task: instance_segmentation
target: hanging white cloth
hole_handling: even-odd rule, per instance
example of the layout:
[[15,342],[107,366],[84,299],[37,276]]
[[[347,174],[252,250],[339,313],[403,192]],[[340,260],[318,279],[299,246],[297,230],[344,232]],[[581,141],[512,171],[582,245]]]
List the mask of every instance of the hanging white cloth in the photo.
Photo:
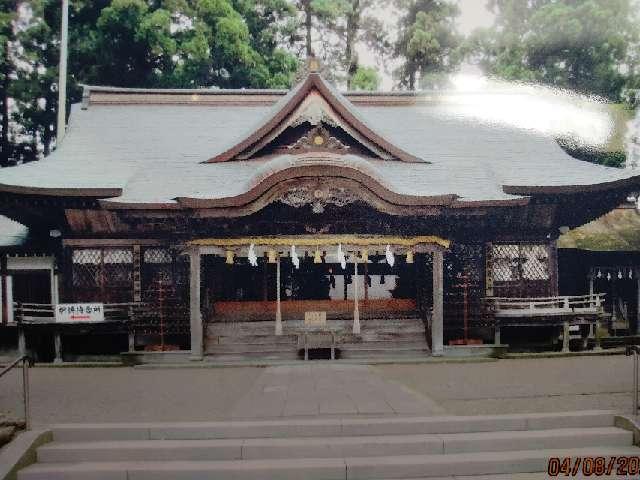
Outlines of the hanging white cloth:
[[296,269],[299,269],[300,265],[300,261],[296,251],[295,245],[292,245],[291,248],[291,260]]
[[258,259],[255,250],[254,244],[252,242],[249,247],[248,254],[247,259],[248,257],[248,261],[251,266],[256,267],[258,266]]
[[391,249],[390,245],[388,245],[387,244],[385,253],[387,264],[391,267],[393,267],[395,263],[395,257]]
[[343,270],[346,269],[346,257],[342,249],[341,244],[339,244],[337,252],[337,258]]

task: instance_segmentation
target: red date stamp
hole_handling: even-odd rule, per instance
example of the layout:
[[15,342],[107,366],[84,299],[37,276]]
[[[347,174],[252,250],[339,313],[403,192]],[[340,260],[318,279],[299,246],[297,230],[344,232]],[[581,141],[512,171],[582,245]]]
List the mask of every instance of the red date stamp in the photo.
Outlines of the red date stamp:
[[597,477],[604,476],[635,476],[640,474],[640,456],[587,457],[565,457],[563,458],[553,457],[549,459],[548,464],[547,474],[552,477],[565,476],[563,477],[576,476],[593,476]]

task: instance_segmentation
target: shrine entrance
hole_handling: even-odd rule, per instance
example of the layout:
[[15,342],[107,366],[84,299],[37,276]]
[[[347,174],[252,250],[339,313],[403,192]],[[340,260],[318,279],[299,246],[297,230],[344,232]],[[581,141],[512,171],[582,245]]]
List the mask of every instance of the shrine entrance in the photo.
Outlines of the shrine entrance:
[[[408,264],[405,258],[401,258],[391,267],[383,255],[369,254],[366,262],[359,262],[357,273],[355,263],[346,263],[344,268],[323,251],[320,263],[316,263],[313,256],[304,251],[297,266],[287,257],[280,260],[280,291],[281,311],[283,320],[303,319],[306,311],[319,311],[326,312],[327,319],[347,319],[353,316],[355,298],[357,292],[361,317],[389,316],[415,313],[422,304],[417,297],[431,294],[432,282],[429,274],[431,262],[430,255],[417,254]],[[277,307],[278,265],[269,263],[267,258],[259,258],[255,267],[250,264],[247,258],[235,258],[233,264],[227,264],[224,258],[207,255],[203,257],[203,282],[204,290],[202,300],[209,322],[258,321],[273,320]]]
[[[280,343],[308,329],[307,319],[318,312],[325,321],[322,328],[345,336],[350,342],[375,341],[383,330],[389,336],[402,333],[405,325],[417,333],[416,340],[424,343],[427,331],[435,352],[442,352],[442,253],[448,242],[437,237],[394,237],[345,235],[320,237],[259,237],[243,239],[207,239],[191,241],[188,251],[191,259],[191,294],[192,336],[204,328],[208,343],[237,342],[240,335],[256,340]],[[370,332],[361,332],[361,320],[367,323]],[[281,341],[269,336],[285,336]],[[192,345],[200,341],[192,339]]]

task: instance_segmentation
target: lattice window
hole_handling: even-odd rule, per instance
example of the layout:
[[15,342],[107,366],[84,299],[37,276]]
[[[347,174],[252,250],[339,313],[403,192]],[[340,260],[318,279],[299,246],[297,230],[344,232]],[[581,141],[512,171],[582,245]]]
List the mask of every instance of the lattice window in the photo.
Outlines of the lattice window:
[[102,283],[101,274],[102,251],[95,249],[83,249],[81,250],[74,250],[72,255],[73,267],[73,286],[77,288],[100,288]]
[[522,275],[525,280],[549,280],[549,252],[547,246],[543,245],[522,245],[521,250],[523,255],[522,268]]
[[171,253],[168,249],[160,248],[149,248],[144,251],[143,261],[147,264],[168,264],[172,263],[173,259]]
[[151,292],[149,291],[157,288],[158,284],[167,285],[174,283],[174,278],[173,255],[169,249],[157,248],[149,248],[144,251],[143,256],[142,278],[143,282],[143,296],[148,297]]
[[188,256],[184,255],[178,255],[169,249],[163,248],[146,248],[143,253],[143,260],[141,276],[143,297],[147,299],[152,298],[159,284],[173,287],[176,295],[185,301],[188,294],[189,272]]
[[142,298],[145,305],[144,310],[137,318],[135,327],[137,331],[153,334],[184,334],[189,332],[189,307],[188,297],[189,271],[188,256],[178,254],[168,248],[146,248],[142,253],[141,277],[142,283]]
[[105,248],[107,249],[78,249],[73,251],[72,256],[73,271],[72,278],[74,290],[74,298],[79,301],[122,302],[131,301],[133,286],[133,253],[131,249]]
[[493,244],[492,248],[493,266],[493,280],[496,282],[517,282],[523,280],[549,280],[549,255],[548,248],[544,245]]

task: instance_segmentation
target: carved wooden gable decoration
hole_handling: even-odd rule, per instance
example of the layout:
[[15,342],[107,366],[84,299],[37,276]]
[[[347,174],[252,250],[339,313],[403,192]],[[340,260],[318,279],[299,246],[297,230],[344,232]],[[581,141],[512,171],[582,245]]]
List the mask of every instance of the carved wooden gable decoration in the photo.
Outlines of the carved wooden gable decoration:
[[318,73],[310,73],[303,82],[291,91],[281,102],[274,113],[244,139],[233,147],[208,161],[208,163],[238,160],[246,160],[274,155],[319,153],[340,155],[349,154],[380,160],[418,162],[422,161],[392,144],[374,131],[354,113],[354,107],[340,94],[332,89]]

